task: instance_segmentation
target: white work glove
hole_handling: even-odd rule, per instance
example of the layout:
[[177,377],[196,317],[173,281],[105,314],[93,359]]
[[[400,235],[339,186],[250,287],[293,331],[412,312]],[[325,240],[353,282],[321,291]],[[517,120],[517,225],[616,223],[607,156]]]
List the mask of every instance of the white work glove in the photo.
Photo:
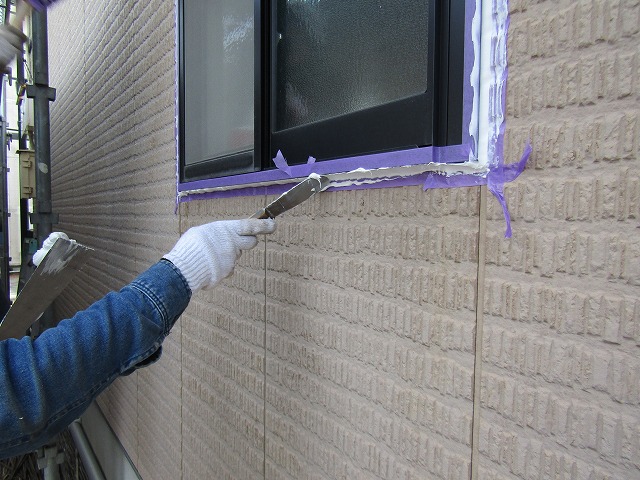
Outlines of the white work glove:
[[255,235],[271,233],[275,230],[275,221],[271,219],[247,219],[241,220],[219,221],[191,228],[184,233],[170,252],[163,257],[172,262],[181,272],[187,281],[193,293],[201,289],[213,286],[223,279],[231,275],[236,262],[243,250],[248,250],[256,246],[258,241]]
[[68,236],[63,232],[52,232],[45,240],[42,247],[34,253],[32,258],[32,262],[37,268],[42,261],[46,255],[53,246],[57,239],[61,238],[75,242],[74,240],[70,240]]
[[15,58],[18,53],[22,51],[23,43],[27,40],[27,36],[22,31],[11,25],[7,24],[0,24],[0,72],[4,72],[8,64]]

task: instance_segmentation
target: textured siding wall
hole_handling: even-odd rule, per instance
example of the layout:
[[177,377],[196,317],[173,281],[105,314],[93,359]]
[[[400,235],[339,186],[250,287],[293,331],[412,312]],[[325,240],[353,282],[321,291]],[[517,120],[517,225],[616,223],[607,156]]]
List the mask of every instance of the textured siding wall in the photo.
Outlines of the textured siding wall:
[[477,190],[440,190],[426,194],[418,187],[324,194],[282,219],[267,249],[267,445],[267,478],[429,478],[466,479],[469,473],[473,384],[473,332],[475,315]]
[[[640,479],[640,238],[640,181],[638,155],[640,4],[636,1],[511,1],[508,109],[505,159],[517,160],[528,138],[534,149],[527,171],[505,190],[513,220],[514,238],[505,240],[502,212],[496,201],[478,188],[424,191],[420,187],[323,193],[278,219],[278,231],[242,257],[233,276],[212,291],[198,293],[166,342],[161,362],[117,381],[98,401],[143,478],[302,479],[338,478],[433,479],[497,478],[502,479]],[[182,230],[214,219],[247,217],[267,199],[251,197],[190,202],[173,215],[175,186],[173,1],[63,0],[50,11],[51,84],[59,90],[52,112],[54,211],[60,214],[60,229],[96,249],[96,255],[55,308],[63,317],[127,282],[170,249]],[[476,327],[482,332],[476,349]]]
[[[265,243],[244,254],[235,269],[234,275],[216,288],[196,296],[182,319],[182,430],[183,472],[184,478],[263,479],[264,449],[264,338],[265,332],[264,311]],[[249,197],[211,202],[197,202],[182,207],[181,214],[187,220],[183,228],[203,223],[215,218],[231,218],[246,217],[257,210],[262,199]]]
[[529,167],[520,181],[506,187],[515,226],[513,239],[503,240],[499,211],[495,202],[489,211],[490,225],[486,243],[486,278],[484,288],[484,341],[483,345],[479,474],[484,478],[640,479],[640,249],[640,164],[638,156],[640,101],[640,4],[633,0],[530,2],[511,1],[507,137],[506,157],[514,160],[528,137],[535,148]]
[[[53,205],[60,218],[59,230],[96,249],[95,257],[83,271],[80,279],[57,306],[61,315],[69,315],[112,289],[118,289],[167,252],[178,237],[179,219],[174,213],[175,180],[174,101],[174,11],[172,1],[130,2],[63,0],[49,11],[50,67],[51,85],[57,88],[57,100],[51,104]],[[180,323],[165,344],[162,363],[118,381],[100,399],[100,405],[110,421],[112,427],[145,478],[179,478],[181,469],[181,358]]]

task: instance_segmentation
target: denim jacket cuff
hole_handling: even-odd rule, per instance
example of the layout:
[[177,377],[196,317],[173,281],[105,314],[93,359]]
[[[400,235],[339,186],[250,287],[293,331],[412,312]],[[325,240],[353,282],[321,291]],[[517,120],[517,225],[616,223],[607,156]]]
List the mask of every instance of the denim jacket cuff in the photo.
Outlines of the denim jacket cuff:
[[[131,285],[141,291],[156,307],[162,316],[165,336],[167,335],[188,304],[191,297],[191,291],[185,278],[177,267],[168,260],[163,258],[155,265],[138,277]],[[122,373],[123,377],[129,375],[138,369],[151,365],[160,359],[162,352],[161,344],[156,350]],[[169,288],[156,289],[158,275],[165,279]],[[165,270],[170,268],[171,274]]]

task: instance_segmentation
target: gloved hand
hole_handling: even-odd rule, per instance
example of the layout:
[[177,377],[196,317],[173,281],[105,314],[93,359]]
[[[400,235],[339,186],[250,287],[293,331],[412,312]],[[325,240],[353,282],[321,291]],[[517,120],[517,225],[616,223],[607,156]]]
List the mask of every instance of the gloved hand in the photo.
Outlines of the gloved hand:
[[181,272],[186,279],[193,293],[201,289],[213,286],[223,279],[231,275],[236,262],[243,250],[247,250],[256,246],[258,241],[255,235],[275,232],[275,221],[271,219],[246,219],[242,220],[219,221],[191,228],[184,233],[170,252],[163,257],[172,262]]
[[23,43],[27,40],[27,36],[19,29],[9,24],[0,24],[0,72],[4,72],[7,66],[22,49]]
[[68,236],[63,232],[52,232],[45,240],[42,247],[34,253],[32,258],[32,262],[37,268],[42,261],[46,255],[53,246],[58,238],[62,238],[68,240],[70,240]]

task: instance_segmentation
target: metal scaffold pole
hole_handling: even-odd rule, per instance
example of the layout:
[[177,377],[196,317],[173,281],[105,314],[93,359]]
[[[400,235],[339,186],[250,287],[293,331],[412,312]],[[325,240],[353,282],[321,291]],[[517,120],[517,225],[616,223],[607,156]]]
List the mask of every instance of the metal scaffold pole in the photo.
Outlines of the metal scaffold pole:
[[[51,183],[50,120],[50,102],[55,100],[56,91],[49,86],[47,15],[46,10],[38,11],[34,9],[32,16],[33,70],[34,85],[27,85],[26,92],[28,97],[34,99],[34,134],[36,173],[36,196],[34,208],[34,212],[31,216],[31,221],[35,226],[38,245],[41,246],[43,242],[52,232],[53,225],[58,222],[57,214],[52,213]],[[39,332],[54,325],[50,308],[39,321]]]
[[32,223],[37,226],[37,238],[40,246],[52,231],[52,226],[58,221],[52,213],[51,194],[51,166],[50,143],[50,113],[49,102],[55,100],[56,91],[49,86],[48,52],[47,35],[47,14],[45,10],[41,11],[34,10],[32,16],[33,66],[34,84],[27,86],[27,96],[34,99],[34,135],[36,167],[36,193],[35,212],[32,216]]
[[[2,247],[0,250],[0,286],[2,290],[0,294],[7,297],[10,291],[9,241],[8,224],[9,213],[8,208],[7,149],[6,145],[7,141],[6,130],[6,93],[4,90],[5,72],[0,72],[0,135],[2,139],[2,146],[0,156],[0,169],[1,173],[0,186],[0,221],[1,235],[0,240]],[[8,14],[8,6],[7,2],[3,2],[3,11],[2,20],[6,21]]]
[[[31,221],[35,226],[38,245],[42,246],[45,239],[52,233],[53,225],[57,223],[57,216],[52,211],[51,178],[50,125],[50,102],[55,100],[56,91],[49,86],[47,14],[45,10],[39,11],[34,9],[32,13],[33,71],[34,84],[26,86],[26,95],[34,100],[34,136],[36,172],[36,196],[34,208],[34,212],[31,216]],[[54,441],[38,450],[38,465],[43,471],[45,479],[56,480],[60,477],[58,465],[64,461]],[[46,329],[56,325],[50,307],[32,328],[32,336],[37,335]]]
[[2,146],[0,156],[0,169],[2,173],[2,177],[0,183],[0,206],[1,238],[2,248],[0,251],[0,274],[2,293],[4,296],[10,291],[9,240],[9,234],[8,230],[9,226],[8,197],[8,184],[7,175],[8,171],[7,160],[7,155],[6,114],[6,105],[4,87],[4,74],[2,74],[0,85],[0,95],[2,108],[0,114],[0,135],[2,139]]

